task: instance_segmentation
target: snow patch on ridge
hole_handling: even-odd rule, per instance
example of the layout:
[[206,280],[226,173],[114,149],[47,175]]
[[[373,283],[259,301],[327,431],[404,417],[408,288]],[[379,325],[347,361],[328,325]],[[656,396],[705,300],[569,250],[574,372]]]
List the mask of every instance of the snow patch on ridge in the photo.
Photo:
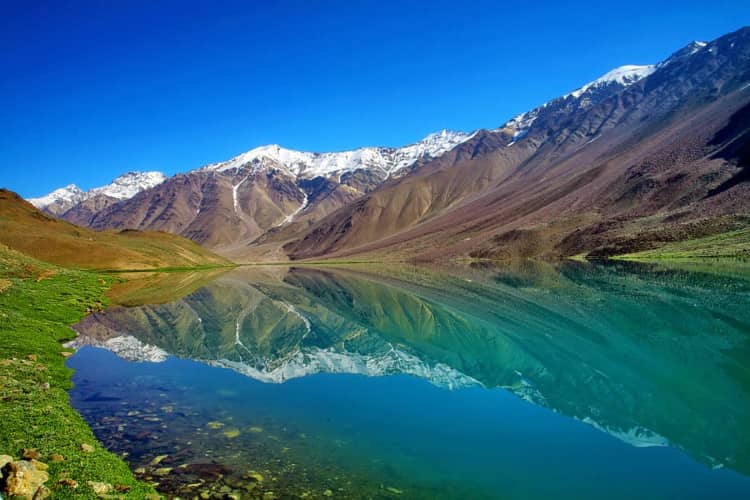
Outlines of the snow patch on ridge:
[[427,136],[419,142],[399,148],[367,147],[349,151],[325,153],[306,152],[287,149],[277,145],[260,146],[224,162],[208,165],[198,170],[225,172],[233,169],[237,170],[250,165],[253,171],[257,171],[270,161],[271,165],[282,169],[294,177],[303,178],[327,177],[361,169],[377,169],[389,176],[412,165],[421,159],[435,157],[440,155],[471,138],[474,134],[444,130]]
[[56,203],[72,206],[97,195],[104,195],[119,200],[130,199],[143,190],[156,186],[166,180],[166,175],[158,171],[138,172],[132,171],[117,177],[110,184],[92,189],[88,191],[83,191],[74,184],[56,190],[44,196],[27,200],[38,208],[42,209]]
[[555,102],[567,99],[581,99],[588,91],[610,85],[617,84],[625,88],[650,75],[658,69],[659,65],[624,65],[614,69],[594,80],[569,93],[545,103],[535,109],[519,114],[501,126],[498,130],[510,130],[514,132],[513,139],[508,145],[509,147],[526,135],[538,117],[539,112]]
[[41,197],[28,199],[29,202],[36,207],[42,209],[56,202],[65,203],[72,205],[76,204],[84,200],[86,196],[86,193],[74,184],[70,184],[62,188],[57,189],[46,195]]
[[566,98],[570,96],[577,98],[584,94],[589,89],[608,85],[612,83],[616,83],[626,87],[652,74],[657,69],[657,65],[625,65],[614,69],[597,79],[562,97]]

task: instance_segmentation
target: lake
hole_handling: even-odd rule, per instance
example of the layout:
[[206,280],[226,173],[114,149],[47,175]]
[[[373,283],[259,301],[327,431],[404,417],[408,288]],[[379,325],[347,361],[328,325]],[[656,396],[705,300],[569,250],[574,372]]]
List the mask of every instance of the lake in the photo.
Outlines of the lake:
[[621,262],[598,264],[524,262],[506,266],[474,265],[447,267],[390,266],[244,267],[188,285],[151,286],[143,301],[131,298],[76,324],[78,352],[67,362],[75,371],[71,401],[107,447],[125,458],[139,477],[157,484],[160,491],[184,498],[419,498],[428,499],[535,498],[750,498],[750,273],[711,265],[672,267]]

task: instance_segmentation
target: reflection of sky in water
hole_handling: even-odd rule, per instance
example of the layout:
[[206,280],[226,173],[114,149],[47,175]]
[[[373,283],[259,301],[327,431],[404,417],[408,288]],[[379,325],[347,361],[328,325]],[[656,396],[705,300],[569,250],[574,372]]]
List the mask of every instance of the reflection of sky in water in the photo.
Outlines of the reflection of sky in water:
[[[176,453],[183,462],[215,459],[238,470],[269,468],[278,491],[323,491],[323,487],[355,496],[353,483],[389,496],[385,486],[423,497],[481,495],[598,497],[748,495],[750,480],[729,468],[748,474],[748,375],[744,358],[749,334],[748,282],[738,278],[614,266],[566,266],[560,272],[542,265],[515,269],[470,270],[446,275],[409,270],[408,274],[301,269],[267,275],[253,271],[237,271],[174,303],[113,310],[83,320],[80,343],[104,346],[128,359],[152,359],[155,363],[128,363],[103,350],[84,349],[70,361],[77,370],[72,398],[106,444],[129,453],[134,467],[148,463],[155,455]],[[204,363],[167,358],[168,354],[197,359]],[[120,415],[117,425],[106,422],[113,414]]]

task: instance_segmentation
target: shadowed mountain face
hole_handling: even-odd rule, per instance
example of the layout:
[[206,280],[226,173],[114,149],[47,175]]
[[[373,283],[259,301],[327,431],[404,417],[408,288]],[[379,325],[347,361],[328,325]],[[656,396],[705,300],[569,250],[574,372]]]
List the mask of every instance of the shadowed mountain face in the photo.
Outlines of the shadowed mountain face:
[[324,219],[283,248],[294,259],[360,256],[384,258],[415,257],[429,260],[455,256],[496,257],[539,255],[555,256],[588,253],[600,256],[651,248],[672,241],[704,236],[746,225],[748,185],[744,180],[743,160],[747,146],[746,107],[750,101],[750,29],[746,28],[707,44],[691,44],[662,63],[642,72],[644,76],[633,83],[615,81],[579,90],[516,118],[497,130],[481,132],[438,159],[394,183],[387,184]]
[[750,418],[750,374],[744,361],[750,338],[750,281],[745,277],[635,265],[523,264],[513,268],[478,267],[441,271],[416,268],[377,270],[291,268],[232,272],[179,300],[167,304],[112,309],[88,317],[75,327],[81,335],[75,343],[103,346],[128,359],[158,362],[173,354],[229,368],[261,381],[276,383],[321,372],[362,374],[371,376],[404,373],[424,378],[436,385],[453,389],[471,386],[502,387],[527,400],[595,426],[634,446],[674,446],[713,466],[722,465],[750,475],[750,436],[746,423]]

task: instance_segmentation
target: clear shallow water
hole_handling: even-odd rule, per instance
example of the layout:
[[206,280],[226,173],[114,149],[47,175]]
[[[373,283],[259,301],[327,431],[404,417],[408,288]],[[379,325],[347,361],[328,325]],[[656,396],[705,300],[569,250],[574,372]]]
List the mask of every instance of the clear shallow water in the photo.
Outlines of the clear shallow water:
[[750,280],[738,276],[635,265],[527,264],[508,268],[481,267],[457,269],[283,268],[237,270],[183,298],[166,304],[110,309],[78,324],[80,351],[69,362],[76,371],[71,399],[107,446],[124,454],[140,475],[159,483],[162,490],[185,496],[197,491],[234,492],[243,497],[325,497],[326,491],[337,498],[634,498],[747,498],[750,492]]

